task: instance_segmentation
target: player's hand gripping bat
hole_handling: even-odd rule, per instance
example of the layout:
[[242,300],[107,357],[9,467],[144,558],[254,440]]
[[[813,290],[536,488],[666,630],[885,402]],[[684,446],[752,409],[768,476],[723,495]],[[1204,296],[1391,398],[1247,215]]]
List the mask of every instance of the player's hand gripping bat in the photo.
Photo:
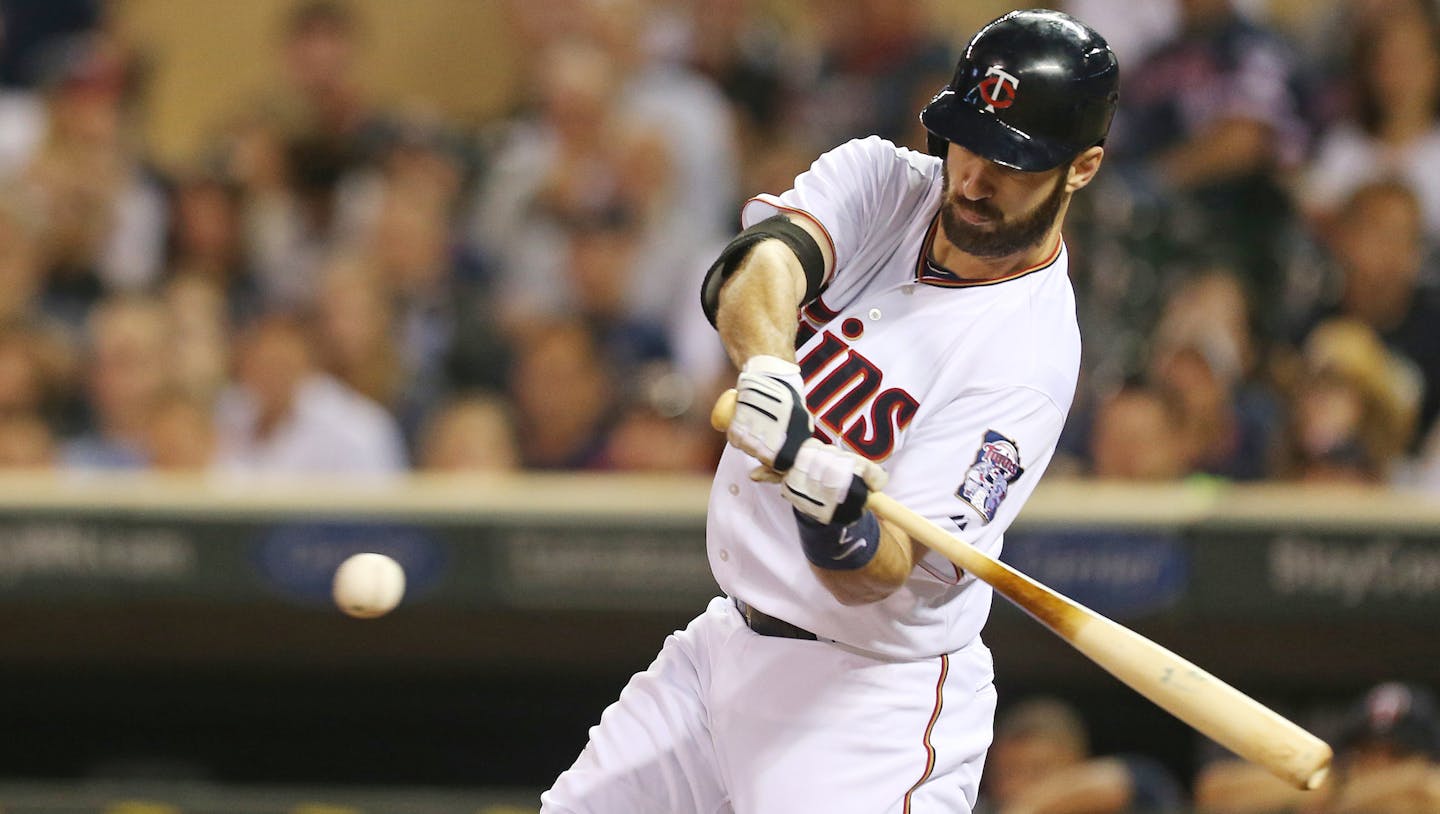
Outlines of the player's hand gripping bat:
[[[984,582],[1127,685],[1211,739],[1300,788],[1315,789],[1327,774],[1333,751],[1325,742],[1185,659],[1133,631],[1077,603],[969,545],[881,492],[870,492],[867,508]],[[733,413],[735,393],[732,389],[719,398],[710,419],[716,429],[724,432]]]

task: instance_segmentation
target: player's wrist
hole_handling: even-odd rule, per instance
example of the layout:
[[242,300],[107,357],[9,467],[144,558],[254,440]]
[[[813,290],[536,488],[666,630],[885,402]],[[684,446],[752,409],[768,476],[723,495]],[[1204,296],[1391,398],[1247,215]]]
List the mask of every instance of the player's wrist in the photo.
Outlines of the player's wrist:
[[742,368],[742,372],[753,374],[769,375],[783,378],[800,377],[801,369],[797,363],[776,356],[764,354],[758,354],[748,358]]
[[808,561],[817,567],[829,570],[858,570],[868,564],[879,550],[880,540],[880,529],[878,519],[870,510],[864,510],[859,518],[849,523],[823,523],[795,509],[794,512],[802,548]]

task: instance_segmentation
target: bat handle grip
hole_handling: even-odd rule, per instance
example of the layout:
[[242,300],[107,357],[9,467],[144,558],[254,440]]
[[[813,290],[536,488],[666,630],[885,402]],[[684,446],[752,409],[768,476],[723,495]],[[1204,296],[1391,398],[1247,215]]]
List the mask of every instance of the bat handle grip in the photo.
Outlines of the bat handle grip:
[[711,427],[720,432],[726,432],[733,418],[737,401],[737,391],[732,388],[726,390],[717,400],[711,411],[710,417]]

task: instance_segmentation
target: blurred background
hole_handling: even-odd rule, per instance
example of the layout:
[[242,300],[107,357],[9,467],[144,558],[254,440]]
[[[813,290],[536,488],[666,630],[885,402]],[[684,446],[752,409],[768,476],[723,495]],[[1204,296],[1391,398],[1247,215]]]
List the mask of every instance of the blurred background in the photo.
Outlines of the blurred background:
[[[918,110],[948,79],[961,45],[984,22],[1022,3],[952,0],[0,0],[0,733],[0,810],[166,812],[535,811],[537,794],[575,757],[603,707],[714,590],[702,553],[705,494],[721,441],[706,423],[709,404],[734,376],[698,305],[698,283],[754,193],[779,193],[825,149],[871,133],[923,150]],[[1107,36],[1122,63],[1122,100],[1099,180],[1077,198],[1065,230],[1086,348],[1080,390],[1052,470],[1007,541],[1006,558],[1030,574],[1172,647],[1337,743],[1345,772],[1323,803],[1297,802],[1106,676],[1012,609],[997,605],[986,635],[996,653],[1003,725],[984,792],[990,811],[1440,811],[1434,690],[1440,683],[1440,17],[1434,0],[1076,0],[1058,4]],[[346,555],[367,549],[395,555],[411,575],[406,605],[373,623],[343,619],[327,602],[329,574]],[[1130,784],[1123,807],[1074,807],[1081,778]],[[1060,776],[1070,804],[1023,797]]]

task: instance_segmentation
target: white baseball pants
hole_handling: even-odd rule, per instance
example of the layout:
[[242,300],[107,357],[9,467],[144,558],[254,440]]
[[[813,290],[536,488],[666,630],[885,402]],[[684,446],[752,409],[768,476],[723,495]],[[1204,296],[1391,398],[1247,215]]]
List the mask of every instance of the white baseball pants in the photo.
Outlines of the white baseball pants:
[[917,660],[885,660],[831,643],[759,636],[749,629],[729,598],[716,598],[686,629],[669,636],[652,666],[634,676],[591,733],[589,742],[577,760],[541,798],[543,814],[796,814],[801,811],[847,814],[968,814],[973,808],[985,755],[991,740],[995,701],[991,655],[980,640],[949,655]]

